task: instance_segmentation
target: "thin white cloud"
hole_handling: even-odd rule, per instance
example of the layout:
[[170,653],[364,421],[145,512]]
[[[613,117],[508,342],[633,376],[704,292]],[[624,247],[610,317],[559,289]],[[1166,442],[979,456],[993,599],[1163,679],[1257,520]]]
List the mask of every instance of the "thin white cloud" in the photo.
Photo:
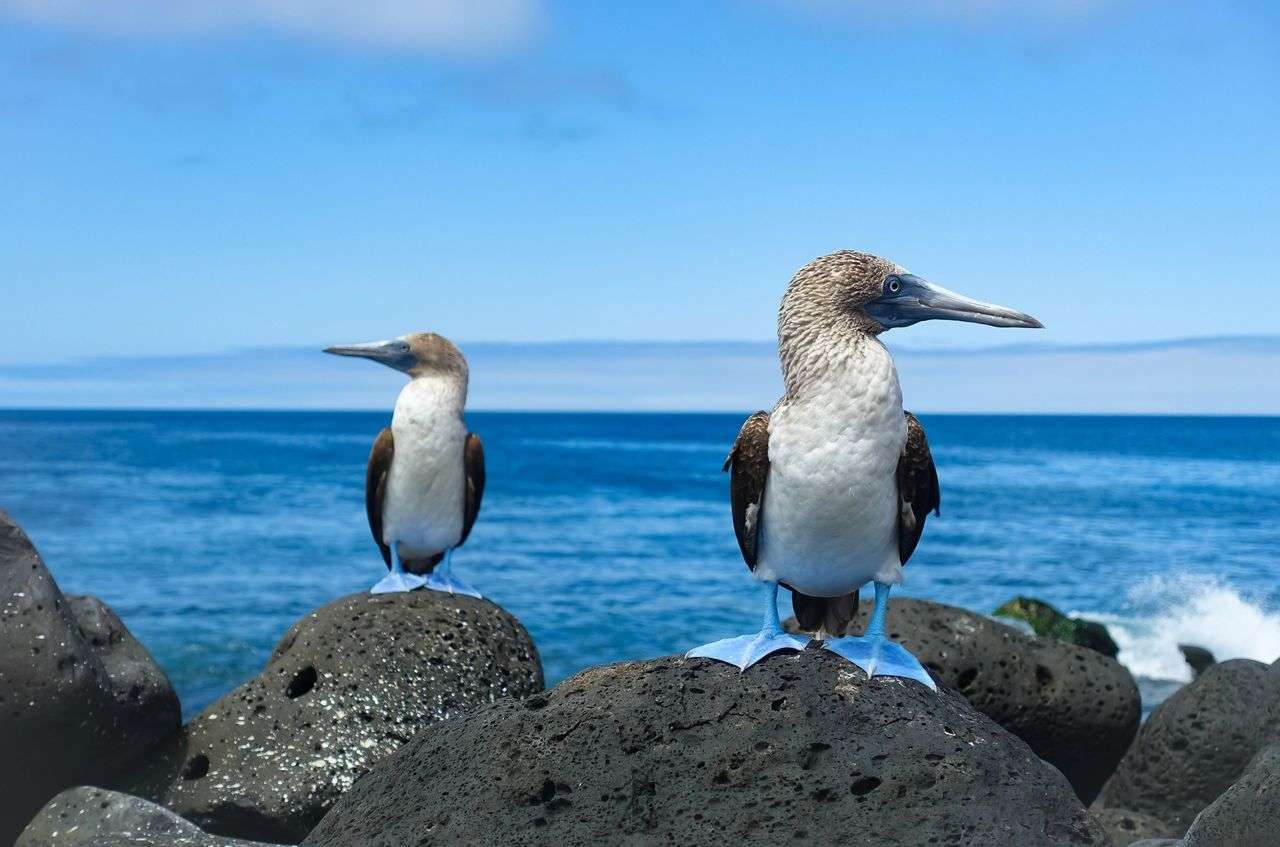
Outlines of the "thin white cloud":
[[940,21],[978,25],[1008,22],[1040,22],[1053,23],[1068,22],[1085,18],[1104,8],[1119,5],[1122,0],[770,0],[774,4],[821,15],[850,17],[879,22]]
[[294,36],[359,46],[452,53],[464,53],[507,48],[529,39],[539,28],[543,15],[542,0],[0,0],[0,17],[101,34],[156,38],[195,36],[258,29]]

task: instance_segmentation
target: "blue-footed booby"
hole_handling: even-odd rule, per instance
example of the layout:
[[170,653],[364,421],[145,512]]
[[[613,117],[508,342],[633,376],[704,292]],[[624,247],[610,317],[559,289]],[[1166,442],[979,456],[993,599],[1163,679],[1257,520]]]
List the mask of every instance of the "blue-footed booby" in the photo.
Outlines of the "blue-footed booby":
[[[800,628],[826,636],[823,646],[858,665],[869,674],[912,678],[935,690],[934,681],[912,654],[885,636],[885,616],[889,594],[920,539],[927,514],[940,508],[938,479],[922,425],[903,406],[897,373],[890,353],[877,337],[884,331],[931,319],[966,321],[1001,327],[1041,328],[1039,321],[1016,310],[972,300],[930,283],[891,262],[866,253],[841,251],[815,260],[796,272],[781,301],[777,337],[785,391],[771,413],[758,410],[745,421],[727,458],[734,526],[742,556],[756,579],[766,585],[764,623],[760,633],[722,640],[691,650],[687,655],[724,661],[744,669],[777,650],[804,648],[810,639],[781,631],[776,603],[778,585],[789,587]],[[859,589],[869,581],[875,584],[875,608],[863,636],[840,636],[857,610]]]
[[479,436],[468,431],[463,417],[470,373],[465,359],[454,343],[435,333],[414,333],[393,340],[327,347],[324,352],[337,355],[368,358],[409,375],[411,379],[398,396],[390,428],[383,428],[374,441],[366,471],[366,510],[371,532],[390,573],[371,589],[373,594],[407,591],[420,587],[479,597],[480,593],[452,575],[451,554],[466,541],[479,512],[485,484],[484,450]]

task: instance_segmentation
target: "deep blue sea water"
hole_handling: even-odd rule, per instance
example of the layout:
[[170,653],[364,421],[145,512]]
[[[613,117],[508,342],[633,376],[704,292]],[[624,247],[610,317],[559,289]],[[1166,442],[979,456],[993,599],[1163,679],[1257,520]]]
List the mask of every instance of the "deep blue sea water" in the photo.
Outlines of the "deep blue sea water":
[[[95,594],[108,601],[167,670],[190,715],[258,670],[283,632],[304,613],[344,593],[367,588],[384,572],[363,515],[363,468],[371,440],[388,418],[380,413],[128,412],[0,411],[0,504],[26,527],[64,591]],[[1280,651],[1280,418],[923,416],[943,483],[943,517],[931,520],[900,592],[988,611],[1015,593],[1031,593],[1068,610],[1105,619],[1151,700],[1188,675],[1174,645],[1180,640],[1201,643],[1220,655],[1274,660]],[[471,413],[468,423],[484,437],[489,475],[483,511],[471,538],[455,557],[457,572],[521,618],[537,642],[550,682],[602,662],[672,653],[755,626],[758,598],[733,541],[722,462],[742,415]]]

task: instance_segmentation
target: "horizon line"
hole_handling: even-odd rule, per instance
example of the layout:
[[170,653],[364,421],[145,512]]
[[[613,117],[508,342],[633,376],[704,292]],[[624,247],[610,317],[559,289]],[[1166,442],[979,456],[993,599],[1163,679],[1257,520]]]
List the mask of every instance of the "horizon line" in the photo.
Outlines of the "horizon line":
[[[354,407],[340,408],[297,408],[225,406],[221,407],[111,406],[85,407],[59,406],[0,406],[0,415],[13,412],[36,413],[178,413],[203,414],[390,414],[390,410]],[[1034,411],[1002,412],[927,410],[912,409],[913,414],[941,417],[1103,418],[1191,418],[1214,419],[1252,419],[1267,420],[1280,418],[1280,413],[1184,412],[1151,413],[1147,412],[1038,412]],[[533,409],[477,407],[465,409],[465,413],[532,415],[691,416],[751,415],[755,410],[746,409],[702,410],[603,409],[593,408]]]
[[[1280,343],[1280,333],[1272,334],[1223,334],[1123,341],[1075,342],[1036,341],[1019,341],[968,347],[904,346],[892,341],[895,352],[905,355],[976,355],[1026,352],[1032,353],[1121,352],[1184,346],[1229,343]],[[776,339],[687,339],[681,340],[584,338],[553,340],[474,340],[457,342],[459,346],[483,349],[526,348],[645,347],[649,348],[712,347],[776,347]],[[304,351],[323,352],[322,346],[307,344],[263,344],[226,347],[216,351],[113,355],[109,354],[89,355],[42,362],[28,361],[0,362],[0,369],[54,368],[99,363],[120,363],[165,360],[218,358],[257,352]]]

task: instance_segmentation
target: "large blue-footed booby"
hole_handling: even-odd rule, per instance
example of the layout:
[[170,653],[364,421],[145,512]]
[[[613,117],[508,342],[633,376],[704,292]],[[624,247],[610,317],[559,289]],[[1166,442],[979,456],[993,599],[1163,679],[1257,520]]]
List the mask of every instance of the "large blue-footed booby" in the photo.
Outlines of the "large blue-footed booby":
[[468,431],[463,418],[470,373],[465,358],[452,341],[433,333],[417,333],[386,341],[327,347],[325,353],[371,359],[410,376],[410,381],[399,394],[390,427],[381,430],[372,447],[366,473],[366,510],[371,532],[390,573],[372,588],[372,593],[404,592],[423,586],[437,590],[480,597],[478,592],[452,575],[451,554],[466,541],[479,512],[485,484],[484,454],[480,437]]
[[[779,352],[786,392],[771,412],[758,411],[745,421],[724,465],[731,475],[733,523],[742,555],[756,579],[767,587],[763,629],[757,634],[722,640],[689,651],[688,656],[713,658],[746,668],[778,649],[803,649],[810,639],[782,632],[775,601],[780,583],[793,592],[793,606],[802,629],[830,636],[823,645],[864,669],[869,674],[912,678],[936,690],[933,680],[912,654],[885,636],[885,617],[890,588],[902,580],[902,568],[917,546],[928,513],[940,507],[938,480],[923,428],[914,416],[904,411],[895,364],[878,337],[883,331],[931,319],[967,321],[1001,327],[1042,327],[1034,318],[1011,309],[975,301],[927,282],[891,262],[869,254],[844,250],[815,260],[796,272],[781,301],[778,323]],[[863,636],[839,637],[857,609],[859,588],[870,581],[875,583],[875,608]]]

